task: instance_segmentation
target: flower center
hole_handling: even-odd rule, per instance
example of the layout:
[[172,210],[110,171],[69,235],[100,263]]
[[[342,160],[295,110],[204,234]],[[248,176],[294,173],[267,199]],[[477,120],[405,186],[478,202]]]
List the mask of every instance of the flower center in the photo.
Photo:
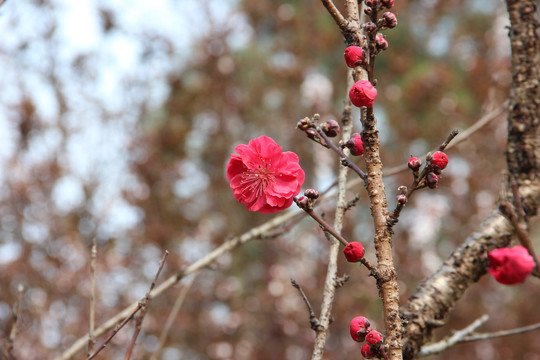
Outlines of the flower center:
[[241,182],[244,187],[242,192],[247,191],[254,192],[257,197],[262,195],[266,190],[269,184],[275,182],[275,178],[273,169],[271,167],[271,161],[261,158],[259,164],[249,164],[250,168],[242,174],[242,178]]

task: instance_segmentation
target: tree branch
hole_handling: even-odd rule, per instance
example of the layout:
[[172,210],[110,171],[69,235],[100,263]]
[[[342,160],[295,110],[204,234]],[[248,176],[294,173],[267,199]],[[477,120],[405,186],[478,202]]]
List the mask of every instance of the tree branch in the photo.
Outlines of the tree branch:
[[[339,252],[340,242],[327,236],[330,243],[329,258],[321,308],[321,312],[319,318],[319,327],[317,327],[314,349],[312,355],[312,360],[321,360],[323,357],[324,348],[326,341],[328,328],[330,324],[332,307],[336,288],[337,270],[337,259]],[[341,233],[346,205],[346,198],[345,200],[348,167],[340,165],[338,177],[338,182],[337,205],[335,214],[334,225],[333,227],[337,234]],[[346,138],[350,137],[352,130],[352,122],[350,116],[350,102],[348,102],[343,112],[342,123],[342,137]],[[352,70],[348,70],[348,85],[347,90],[352,84]]]

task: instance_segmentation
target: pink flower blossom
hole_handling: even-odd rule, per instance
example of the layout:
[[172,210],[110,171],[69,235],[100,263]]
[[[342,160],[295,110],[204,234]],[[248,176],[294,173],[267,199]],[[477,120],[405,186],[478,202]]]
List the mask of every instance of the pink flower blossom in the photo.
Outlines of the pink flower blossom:
[[366,80],[360,80],[354,84],[351,88],[349,92],[349,97],[352,103],[357,107],[368,106],[368,107],[372,106],[377,95],[377,90],[373,86],[370,81]]
[[299,192],[306,176],[299,164],[299,157],[294,152],[282,152],[282,148],[272,139],[266,136],[261,136],[250,141],[248,145],[242,144],[236,146],[234,150],[237,154],[231,154],[226,173],[227,178],[230,182],[230,186],[233,190],[234,197],[250,211],[257,211],[261,213],[271,213],[278,212],[287,208],[293,203],[293,199]]
[[506,285],[512,285],[522,283],[531,273],[535,266],[534,260],[525,247],[521,246],[517,246],[510,248],[501,248],[490,251],[488,255],[490,264],[490,267],[487,271],[499,282]]

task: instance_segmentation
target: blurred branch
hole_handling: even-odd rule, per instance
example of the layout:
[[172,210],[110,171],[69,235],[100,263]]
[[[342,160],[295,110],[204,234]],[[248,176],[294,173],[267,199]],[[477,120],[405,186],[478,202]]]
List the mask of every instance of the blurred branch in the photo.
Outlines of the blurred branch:
[[[87,357],[87,360],[90,360],[96,357],[109,343],[112,339],[136,314],[140,310],[146,306],[149,300],[152,291],[155,286],[156,281],[163,266],[164,260],[168,254],[167,250],[161,262],[154,280],[151,284],[149,289],[142,300],[138,301],[132,308],[129,314],[125,317],[123,317],[123,321],[115,327],[111,333],[107,338],[101,345],[94,353]],[[96,335],[99,336],[109,329],[101,331],[101,327],[96,330]],[[76,344],[81,342],[82,339],[83,343],[86,336],[79,339]],[[79,345],[77,352],[80,350],[83,345]],[[70,356],[66,358],[69,358],[76,354],[76,352]],[[116,319],[116,317],[109,320],[110,321]],[[118,323],[115,320],[114,323]]]
[[486,333],[475,333],[474,331],[489,319],[488,315],[483,315],[483,316],[464,329],[456,332],[448,338],[433,344],[424,346],[417,356],[422,357],[437,354],[455,345],[460,343],[484,340],[501,337],[519,334],[535,330],[540,328],[540,322],[532,325],[512,329]]
[[91,251],[90,271],[91,287],[90,297],[89,312],[89,327],[87,351],[87,356],[90,356],[93,352],[95,341],[94,335],[95,323],[95,308],[96,288],[95,269],[96,265],[97,251],[97,247],[96,238],[94,235]]
[[[319,325],[316,329],[316,335],[314,347],[312,355],[312,360],[318,360],[322,359],[327,336],[327,332],[331,321],[331,313],[336,289],[337,269],[337,259],[339,252],[340,242],[327,236],[330,243],[327,270],[319,319]],[[347,175],[349,168],[340,164],[338,178],[337,202],[333,229],[336,232],[331,234],[337,238],[342,239],[341,232],[343,225],[343,219],[347,203],[345,196],[346,194]],[[346,139],[349,138],[352,132],[353,123],[350,108],[351,104],[348,100],[343,111],[342,124],[342,138]],[[352,85],[352,70],[348,70],[347,89]]]
[[423,347],[421,351],[419,352],[418,357],[422,357],[437,354],[451,347],[460,342],[464,341],[463,339],[468,335],[472,333],[489,319],[489,315],[484,315],[476,320],[471,324],[465,328],[459,331],[457,331],[451,336],[436,343],[427,345]]
[[152,355],[150,360],[155,360],[159,359],[162,350],[166,342],[168,333],[173,324],[190,289],[194,281],[198,274],[198,272],[195,272],[180,290],[176,300],[160,335],[159,342],[158,346]]
[[[176,274],[171,276],[153,290],[149,295],[153,298],[157,297],[173,286],[186,276],[202,269],[206,267],[222,255],[252,240],[263,238],[268,233],[281,226],[295,217],[302,210],[298,209],[290,209],[284,213],[273,218],[269,221],[257,227],[253,228],[240,236],[229,239],[209,253]],[[117,325],[121,320],[128,320],[135,315],[139,308],[139,302],[135,302],[117,314],[95,329],[94,336],[100,336]],[[54,360],[66,360],[71,358],[77,354],[86,344],[88,336],[87,334],[80,338],[69,348]],[[325,200],[329,199],[328,195]],[[318,203],[322,204],[322,200]]]
[[166,259],[169,254],[166,250],[159,264],[157,272],[151,285],[142,302],[142,308],[137,319],[136,323],[136,327],[129,347],[123,360],[129,360],[130,358],[138,336],[142,327],[142,322],[147,312],[148,307],[151,299],[150,297],[150,293],[153,289],[162,270]]
[[20,317],[21,305],[23,299],[24,289],[24,285],[20,284],[17,290],[17,299],[13,307],[13,324],[11,328],[6,347],[4,351],[7,360],[15,359],[12,353],[14,348],[14,344],[18,331],[19,321]]

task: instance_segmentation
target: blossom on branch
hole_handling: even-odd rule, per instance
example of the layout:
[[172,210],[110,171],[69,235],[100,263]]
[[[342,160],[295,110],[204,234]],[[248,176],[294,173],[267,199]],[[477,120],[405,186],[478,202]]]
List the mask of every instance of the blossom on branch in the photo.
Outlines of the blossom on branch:
[[233,149],[238,154],[231,154],[227,167],[226,176],[233,191],[234,197],[250,211],[257,211],[261,213],[275,213],[290,207],[293,202],[293,198],[299,193],[306,175],[299,165],[299,157],[294,152],[282,152],[282,148],[272,139],[266,136],[261,136],[250,141],[248,145],[240,144]]
[[499,282],[506,285],[512,285],[522,283],[531,273],[535,266],[534,260],[525,247],[521,246],[517,246],[510,248],[501,248],[490,251],[488,255],[490,264],[490,266],[487,271]]
[[360,80],[354,84],[351,88],[349,92],[349,97],[353,105],[358,106],[356,107],[368,106],[368,107],[372,106],[377,95],[377,90],[373,86],[370,81],[366,80]]

